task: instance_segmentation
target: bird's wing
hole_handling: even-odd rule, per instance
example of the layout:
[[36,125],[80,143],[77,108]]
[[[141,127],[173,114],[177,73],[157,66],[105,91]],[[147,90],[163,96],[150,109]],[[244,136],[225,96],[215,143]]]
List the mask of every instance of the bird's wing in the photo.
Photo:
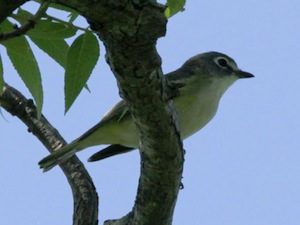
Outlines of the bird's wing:
[[100,130],[98,129],[100,128],[111,121],[118,121],[118,122],[122,121],[122,119],[128,116],[131,116],[129,112],[128,108],[125,101],[123,100],[118,103],[110,110],[106,113],[101,121],[93,127],[86,132],[75,141],[79,142],[87,138],[96,131]]
[[120,101],[120,102],[116,104],[113,108],[106,113],[100,122],[99,125],[110,121],[111,120],[117,120],[118,122],[122,120],[125,116],[129,115],[129,111],[125,101],[123,100]]

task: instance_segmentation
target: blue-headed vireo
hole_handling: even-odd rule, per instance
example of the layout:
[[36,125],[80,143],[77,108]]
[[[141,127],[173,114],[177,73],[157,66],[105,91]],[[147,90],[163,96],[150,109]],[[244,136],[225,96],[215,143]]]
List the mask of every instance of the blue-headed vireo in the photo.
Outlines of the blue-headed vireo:
[[[185,139],[201,129],[213,118],[217,110],[220,99],[224,93],[237,79],[255,77],[251,74],[240,70],[233,59],[224,54],[216,52],[209,52],[194,56],[187,61],[177,70],[166,75],[168,82],[172,83],[179,87],[179,95],[173,99],[178,115],[181,131],[181,137]],[[122,100],[106,113],[101,121],[77,139],[53,153],[39,162],[40,167],[47,171],[60,162],[70,157],[78,151],[93,146],[104,144],[110,144],[110,146],[93,155],[88,161],[94,161],[106,158],[110,156],[130,151],[139,147],[139,135],[129,111],[124,100]]]

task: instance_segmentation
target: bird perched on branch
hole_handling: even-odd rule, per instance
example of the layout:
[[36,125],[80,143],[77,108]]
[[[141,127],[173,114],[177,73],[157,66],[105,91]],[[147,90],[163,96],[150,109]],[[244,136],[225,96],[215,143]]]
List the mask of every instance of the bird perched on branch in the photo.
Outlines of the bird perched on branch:
[[[213,118],[216,113],[220,99],[228,88],[238,79],[255,77],[250,73],[240,70],[234,60],[228,56],[224,54],[216,52],[207,52],[193,57],[186,61],[179,69],[166,75],[166,79],[171,84],[178,86],[179,95],[174,97],[173,101],[177,111],[181,130],[181,138],[185,139],[201,129]],[[109,144],[111,145],[93,155],[88,161],[96,161],[118,154],[130,151],[139,147],[139,135],[124,99],[117,104],[105,115],[101,121],[77,139],[43,159],[39,163],[40,167],[47,171],[62,161],[67,159],[79,151],[89,147],[104,144]]]

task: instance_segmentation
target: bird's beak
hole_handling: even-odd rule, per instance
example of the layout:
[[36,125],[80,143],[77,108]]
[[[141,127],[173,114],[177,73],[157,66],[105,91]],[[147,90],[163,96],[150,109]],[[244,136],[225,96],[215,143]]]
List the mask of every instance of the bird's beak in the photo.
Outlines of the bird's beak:
[[250,73],[240,70],[236,72],[237,77],[240,78],[250,78],[254,77],[254,75]]

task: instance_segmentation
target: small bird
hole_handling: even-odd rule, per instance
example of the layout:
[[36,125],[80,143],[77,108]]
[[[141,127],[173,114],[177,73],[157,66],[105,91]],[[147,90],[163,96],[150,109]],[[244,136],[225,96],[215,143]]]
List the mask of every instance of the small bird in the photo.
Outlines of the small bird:
[[[166,78],[169,83],[178,87],[179,95],[173,98],[173,101],[177,112],[181,130],[181,138],[184,139],[192,135],[201,129],[213,118],[216,113],[220,99],[228,88],[237,80],[241,78],[248,78],[255,77],[250,73],[240,70],[234,60],[228,56],[224,54],[216,52],[206,52],[208,53],[199,54],[189,59],[178,69],[166,75]],[[109,144],[111,145],[90,157],[89,161],[96,161],[118,154],[130,151],[139,147],[139,135],[129,111],[124,100],[122,100],[106,113],[101,121],[78,138],[72,142],[46,157],[39,162],[40,167],[46,171],[50,169],[59,163],[69,158],[77,152],[89,147],[104,144]]]

